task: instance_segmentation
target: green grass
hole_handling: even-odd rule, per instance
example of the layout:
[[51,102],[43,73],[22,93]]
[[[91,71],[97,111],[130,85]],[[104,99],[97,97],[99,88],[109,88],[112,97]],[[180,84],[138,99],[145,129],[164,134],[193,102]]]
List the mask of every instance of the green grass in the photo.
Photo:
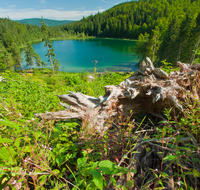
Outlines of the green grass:
[[[109,85],[117,85],[131,75],[124,73],[115,73],[107,72],[100,76],[96,73],[92,75],[96,78],[90,83],[86,77],[91,73],[70,73],[60,72],[53,75],[51,71],[47,70],[44,71],[36,71],[32,73],[16,73],[8,71],[0,74],[4,79],[0,84],[0,190],[7,185],[14,189],[16,184],[25,189],[29,188],[34,189],[88,189],[95,190],[107,188],[110,180],[115,188],[129,189],[127,186],[117,185],[116,180],[122,174],[130,174],[137,173],[135,169],[128,169],[125,164],[129,158],[122,156],[134,151],[133,150],[140,143],[133,140],[140,135],[135,133],[138,129],[142,129],[149,125],[145,115],[135,116],[136,121],[130,116],[126,116],[120,115],[117,121],[116,128],[106,132],[102,138],[98,133],[88,134],[83,133],[80,121],[75,120],[71,120],[63,122],[59,121],[45,121],[36,119],[33,114],[57,111],[64,109],[59,104],[59,99],[54,95],[66,94],[70,91],[81,92],[88,95],[97,97],[104,94],[104,86]],[[187,111],[183,117],[176,117],[172,118],[171,113],[174,110],[166,110],[165,114],[168,121],[153,124],[157,132],[143,137],[145,142],[154,139],[161,139],[167,137],[175,138],[173,141],[166,144],[158,143],[165,148],[172,149],[174,153],[163,154],[163,158],[162,163],[168,162],[177,166],[177,170],[173,175],[176,189],[193,189],[194,186],[188,185],[187,176],[197,180],[200,176],[199,168],[197,166],[199,161],[198,156],[199,149],[197,143],[200,136],[199,125],[199,100],[190,103],[189,99],[185,108]],[[161,187],[168,176],[165,171],[160,171],[159,176],[155,169],[147,168],[146,174],[154,174],[154,178]],[[187,136],[193,138],[195,142],[185,142],[183,143],[179,140]],[[149,188],[148,183],[143,182],[141,188],[145,189]],[[124,160],[121,168],[117,166],[120,159]],[[194,168],[185,169],[189,161]],[[130,180],[128,184],[130,187],[134,187],[134,181]],[[193,86],[199,87],[198,79]],[[150,151],[151,147],[146,146],[146,152]],[[102,143],[95,143],[100,140]],[[106,124],[110,125],[111,121]]]
[[[96,78],[93,82],[89,82],[87,78],[88,73],[69,73],[61,72],[54,75],[48,74],[41,74],[40,72],[36,72],[32,74],[28,74],[24,73],[24,75],[8,71],[8,72],[1,74],[2,77],[6,78],[6,82],[2,82],[0,87],[2,102],[0,106],[2,117],[11,120],[18,118],[34,117],[34,113],[50,111],[55,111],[60,109],[59,104],[59,99],[55,95],[65,94],[71,91],[80,92],[89,95],[97,97],[104,94],[104,86],[110,84],[117,85],[130,75],[125,74],[115,73],[106,73],[99,77],[96,74]],[[11,109],[14,110],[10,113],[6,111]]]

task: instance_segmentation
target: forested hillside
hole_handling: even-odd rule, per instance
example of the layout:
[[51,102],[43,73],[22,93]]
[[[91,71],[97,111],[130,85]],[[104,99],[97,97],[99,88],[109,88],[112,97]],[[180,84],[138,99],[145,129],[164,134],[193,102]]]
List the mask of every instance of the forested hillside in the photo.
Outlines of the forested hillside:
[[[20,48],[25,45],[26,46],[28,42],[39,41],[41,41],[43,37],[42,30],[41,32],[41,27],[35,25],[25,24],[21,24],[16,21],[13,21],[8,18],[0,18],[0,71],[13,68],[13,66],[16,68],[21,66],[21,61]],[[65,38],[74,36],[83,37],[84,37],[84,34],[78,33],[78,34],[73,31],[67,31],[62,28],[58,27],[49,27],[48,30],[48,34],[50,38]]]
[[192,62],[193,58],[193,51],[198,47],[200,36],[200,0],[140,0],[138,1],[127,2],[116,6],[104,12],[84,18],[80,21],[64,26],[64,29],[68,31],[73,30],[76,32],[84,32],[90,35],[101,37],[131,38],[135,39],[139,38],[139,46],[135,52],[143,59],[145,56],[149,56],[155,63],[155,61],[159,62],[165,59],[169,62],[175,64],[178,59],[184,62]]
[[19,47],[25,44],[29,41],[39,40],[41,38],[42,34],[40,29],[41,28],[36,26],[30,25],[21,24],[17,22],[11,20],[7,18],[0,18],[0,65],[0,69],[12,68],[14,64],[19,67],[21,60],[20,53],[20,49]]
[[[73,36],[83,37],[88,36],[106,37],[127,38],[138,39],[138,46],[134,51],[142,60],[147,56],[151,58],[155,64],[160,65],[162,60],[164,60],[176,66],[177,60],[188,63],[193,63],[195,57],[194,56],[198,48],[200,40],[200,0],[138,0],[119,4],[104,12],[84,18],[80,21],[65,25],[60,26],[48,27],[49,38],[65,38]],[[42,35],[40,27],[28,24],[21,24],[15,21],[12,21],[7,18],[0,18],[0,70],[5,69],[20,65],[20,51],[19,47],[33,41],[42,39]]]

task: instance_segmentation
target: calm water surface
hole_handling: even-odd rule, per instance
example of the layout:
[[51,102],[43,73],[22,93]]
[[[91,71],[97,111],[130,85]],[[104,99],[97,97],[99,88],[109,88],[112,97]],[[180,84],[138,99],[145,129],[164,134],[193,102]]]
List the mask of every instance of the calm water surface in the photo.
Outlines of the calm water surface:
[[[61,66],[60,70],[68,72],[78,72],[87,71],[92,72],[94,69],[94,63],[91,61],[98,60],[97,67],[97,71],[101,72],[106,70],[109,71],[131,71],[136,70],[135,64],[138,62],[138,58],[134,55],[133,51],[133,47],[136,45],[136,41],[123,40],[113,39],[82,39],[80,40],[70,40],[56,41],[52,41],[53,46],[55,50],[56,57],[55,58],[59,60]],[[40,56],[43,61],[48,62],[48,58],[44,56],[47,52],[47,48],[44,47],[44,43],[39,43],[32,45],[35,50]],[[25,61],[23,61],[23,64],[26,65]],[[22,57],[24,54],[22,52]]]

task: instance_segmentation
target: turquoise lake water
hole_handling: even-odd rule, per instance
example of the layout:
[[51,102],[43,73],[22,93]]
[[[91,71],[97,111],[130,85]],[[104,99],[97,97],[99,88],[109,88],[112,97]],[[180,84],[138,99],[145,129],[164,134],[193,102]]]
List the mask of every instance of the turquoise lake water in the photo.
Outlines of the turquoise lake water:
[[[136,70],[135,64],[139,63],[138,62],[138,58],[134,55],[133,51],[133,47],[136,45],[136,41],[115,39],[100,39],[97,38],[93,39],[86,39],[72,40],[52,41],[53,47],[55,50],[56,57],[55,58],[59,60],[60,64],[61,64],[60,71],[73,72],[80,72],[85,71],[92,72],[94,69],[94,61],[96,60],[98,61],[97,66],[97,72],[108,71],[132,71]],[[42,41],[42,43],[38,43],[32,45],[35,50],[40,56],[43,61],[47,62],[48,58],[44,56],[47,52],[47,49]],[[23,61],[23,65],[26,65],[25,61]],[[24,56],[24,52],[22,52],[22,56]]]

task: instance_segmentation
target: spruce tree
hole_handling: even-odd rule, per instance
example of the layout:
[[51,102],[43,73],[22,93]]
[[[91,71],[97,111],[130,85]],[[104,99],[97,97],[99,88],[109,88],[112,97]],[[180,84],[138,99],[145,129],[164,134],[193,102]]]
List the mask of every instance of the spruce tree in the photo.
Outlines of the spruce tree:
[[30,44],[31,43],[27,43],[27,46],[25,52],[25,59],[27,63],[27,67],[28,65],[31,69],[33,65],[33,68],[35,68],[35,64],[39,67],[41,67],[41,65],[44,65],[43,60],[42,62],[40,56],[36,53],[34,49]]
[[58,60],[56,59],[55,58],[56,55],[55,55],[53,46],[49,36],[47,26],[46,26],[44,21],[42,16],[41,25],[42,23],[41,29],[43,33],[43,37],[42,41],[44,41],[45,42],[44,47],[47,47],[48,49],[47,54],[44,56],[48,56],[49,58],[48,62],[49,61],[51,65],[51,68],[54,74],[54,70],[57,70],[58,72],[60,65],[60,64]]

